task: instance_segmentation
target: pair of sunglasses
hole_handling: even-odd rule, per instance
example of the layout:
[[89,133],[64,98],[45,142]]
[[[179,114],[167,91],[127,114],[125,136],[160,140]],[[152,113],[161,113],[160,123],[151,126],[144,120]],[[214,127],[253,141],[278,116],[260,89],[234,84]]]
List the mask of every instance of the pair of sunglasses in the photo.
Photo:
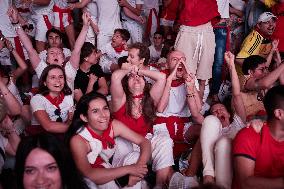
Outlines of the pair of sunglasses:
[[56,122],[62,122],[63,121],[60,115],[61,115],[61,113],[60,109],[56,109],[54,112],[55,115],[59,117],[56,119]]

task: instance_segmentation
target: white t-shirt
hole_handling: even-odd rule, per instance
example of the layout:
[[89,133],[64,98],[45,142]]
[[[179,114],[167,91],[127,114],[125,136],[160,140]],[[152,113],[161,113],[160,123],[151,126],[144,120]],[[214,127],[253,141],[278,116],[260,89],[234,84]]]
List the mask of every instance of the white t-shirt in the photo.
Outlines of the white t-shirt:
[[97,3],[98,11],[98,26],[100,30],[100,33],[105,34],[113,34],[113,31],[118,28],[122,28],[120,20],[120,7],[117,1],[118,0],[92,0]]
[[[127,0],[127,1],[131,6],[135,8],[137,4],[138,5],[143,5],[144,4],[144,0]],[[134,21],[134,20],[125,15],[124,11],[121,11],[122,19],[128,21]]]
[[[47,50],[44,50],[40,52],[39,55],[40,59],[44,61],[46,61],[47,55]],[[63,48],[63,53],[65,58],[70,57],[71,56],[71,52],[70,49],[66,48]]]
[[148,11],[153,8],[155,8],[158,12],[159,10],[159,5],[161,4],[161,0],[144,0],[144,3],[143,10],[148,10]]
[[14,29],[14,28],[11,23],[8,15],[7,14],[8,8],[12,5],[12,1],[10,0],[0,0],[0,29],[5,37],[16,37],[17,35]]
[[52,0],[51,0],[49,4],[50,5],[44,6],[33,4],[31,4],[31,11],[33,15],[47,15],[53,12],[54,1]]
[[148,47],[150,52],[150,63],[155,62],[157,62],[159,60],[161,53],[162,48],[160,51],[158,51],[156,50],[154,46],[155,45],[152,45]]
[[[32,113],[36,112],[37,111],[42,110],[46,111],[51,121],[56,121],[56,120],[59,116],[58,117],[55,113],[55,110],[58,108],[54,105],[47,99],[42,95],[41,94],[37,94],[31,98],[31,102],[30,102]],[[74,104],[72,95],[69,95],[65,96],[62,102],[59,106],[60,110],[60,117],[61,117],[63,122],[66,122],[68,118],[68,114],[71,109],[72,111],[72,108]],[[39,125],[38,121],[33,117],[31,123],[33,125]]]
[[180,85],[181,86],[175,87],[171,87],[170,92],[168,104],[164,111],[161,113],[157,113],[157,116],[162,117],[176,116],[179,117],[190,117],[191,114],[188,107],[186,93],[187,95],[185,83]]
[[217,0],[218,10],[219,14],[220,12],[221,18],[229,18],[229,1],[231,0]]
[[233,139],[236,135],[238,132],[240,130],[246,126],[241,119],[237,114],[234,114],[233,121],[228,127],[223,127],[221,133],[222,131],[222,136],[227,136],[229,138]]
[[111,45],[111,42],[109,42],[102,48],[101,49],[102,55],[99,63],[104,73],[109,73],[111,72],[110,69],[111,64],[117,64],[119,58],[124,56],[128,56],[128,51],[123,50],[121,53],[117,53]]
[[68,6],[67,0],[54,0],[54,2],[56,5],[57,6],[62,9],[66,9]]
[[[74,91],[74,82],[77,72],[77,70],[73,67],[69,61],[65,64],[64,71],[65,69],[65,71],[67,83],[71,90]],[[37,75],[39,79],[44,69],[48,66],[46,62],[42,60],[41,60],[39,64],[35,69],[36,75],[37,73]]]
[[242,0],[230,0],[230,5],[231,3],[232,7],[238,10],[243,11],[245,6],[245,2]]

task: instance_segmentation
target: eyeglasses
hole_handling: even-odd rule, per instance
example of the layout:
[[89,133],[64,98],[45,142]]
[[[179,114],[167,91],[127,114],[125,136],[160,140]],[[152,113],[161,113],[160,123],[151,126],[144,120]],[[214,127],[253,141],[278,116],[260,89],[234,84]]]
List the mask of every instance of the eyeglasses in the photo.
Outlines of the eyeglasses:
[[54,112],[55,115],[59,117],[56,119],[56,122],[62,122],[63,121],[60,115],[61,115],[61,113],[60,109],[56,109]]

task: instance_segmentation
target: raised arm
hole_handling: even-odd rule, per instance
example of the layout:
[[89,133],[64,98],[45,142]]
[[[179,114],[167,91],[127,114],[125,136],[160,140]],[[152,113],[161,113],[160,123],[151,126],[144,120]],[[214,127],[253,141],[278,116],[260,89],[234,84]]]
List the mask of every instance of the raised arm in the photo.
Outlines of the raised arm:
[[175,68],[174,69],[168,77],[167,76],[166,82],[163,93],[159,102],[157,106],[157,111],[159,112],[163,112],[167,106],[168,105],[170,92],[172,82],[176,77],[176,72],[179,65],[180,64],[176,64]]
[[75,43],[74,48],[71,54],[70,60],[69,60],[72,65],[75,69],[77,69],[79,68],[79,64],[80,58],[81,49],[83,45],[84,44],[88,29],[90,25],[90,17],[89,13],[85,12],[84,12],[82,16],[83,22],[83,26],[81,31]]
[[71,3],[67,6],[72,10],[75,8],[80,9],[86,7],[84,6],[88,6],[86,5],[92,1],[90,0],[82,0],[80,2],[72,3]]
[[32,4],[40,5],[41,6],[45,6],[49,5],[49,4],[51,0],[32,0],[34,1],[28,0],[22,0],[22,3],[26,4],[30,4],[32,1]]
[[111,80],[111,83],[110,90],[112,98],[113,111],[115,112],[126,102],[126,98],[125,93],[123,89],[122,83],[122,79],[129,73],[131,72],[131,68],[127,69],[123,69],[117,70],[112,74]]
[[230,52],[226,52],[225,55],[225,59],[227,63],[228,68],[229,68],[232,84],[232,104],[235,110],[237,115],[241,118],[244,123],[246,122],[246,114],[243,100],[241,94],[240,89],[240,85],[239,80],[235,67],[235,62],[234,64],[235,56]]
[[25,62],[19,55],[15,49],[13,47],[10,41],[6,39],[6,41],[5,39],[6,45],[8,49],[13,55],[14,56],[16,61],[18,65],[17,69],[13,71],[13,82],[15,83],[17,79],[18,78],[27,70],[27,66]]
[[[27,51],[31,64],[34,69],[38,66],[40,62],[40,58],[37,52],[34,48],[30,39],[26,33],[25,32],[20,25],[19,25],[15,27],[15,29],[22,43]],[[19,21],[18,11],[14,8],[11,7],[8,11],[7,13],[9,16],[12,23],[18,23]]]
[[186,87],[187,95],[186,93],[187,100],[187,104],[188,104],[191,115],[194,121],[199,124],[203,124],[202,123],[204,119],[200,112],[201,110],[201,101],[197,90],[195,86],[195,80],[196,80],[194,75],[190,73],[189,73],[184,76],[184,78]]
[[146,69],[139,69],[138,71],[138,75],[146,76],[155,81],[150,90],[150,94],[154,101],[155,106],[157,106],[160,100],[163,93],[166,81],[166,76],[165,74],[158,71],[153,71]]
[[279,66],[271,72],[264,77],[260,79],[256,79],[252,78],[248,80],[245,86],[246,89],[251,90],[269,89],[279,78],[280,76],[284,71],[284,64],[282,64]]

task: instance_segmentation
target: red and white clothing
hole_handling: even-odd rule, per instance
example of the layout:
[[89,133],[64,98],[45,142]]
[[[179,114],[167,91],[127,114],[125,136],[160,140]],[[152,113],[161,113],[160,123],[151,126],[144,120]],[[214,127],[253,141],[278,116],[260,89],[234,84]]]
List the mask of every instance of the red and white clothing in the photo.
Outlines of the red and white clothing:
[[93,2],[96,2],[98,9],[98,26],[100,31],[97,37],[97,47],[99,50],[105,45],[109,42],[110,42],[113,34],[114,30],[118,28],[122,28],[120,20],[120,7],[117,1],[118,0],[93,0]]
[[171,138],[175,141],[184,141],[184,134],[188,129],[190,127],[189,118],[191,114],[187,103],[187,100],[186,93],[187,95],[185,83],[181,81],[174,80],[171,87],[170,91],[168,104],[164,111],[161,113],[157,113],[157,117],[153,126],[153,131],[154,135],[157,134],[162,131],[168,133]]
[[[96,24],[97,26],[98,22],[98,11],[97,4],[94,2],[93,1],[89,2],[86,6],[85,8],[84,6],[84,11],[86,11],[90,13],[91,18],[92,22]],[[88,30],[87,35],[85,41],[85,42],[89,42],[93,44],[94,45],[96,45],[96,35],[92,27],[89,27]]]
[[[74,91],[74,83],[77,72],[77,71],[72,65],[69,61],[65,64],[64,69],[66,76],[67,83],[71,90]],[[39,79],[43,71],[48,65],[45,61],[41,60],[39,64],[35,69],[36,74]]]
[[100,57],[100,61],[99,63],[104,73],[111,73],[111,72],[110,68],[112,64],[118,64],[118,60],[119,58],[124,56],[128,56],[128,51],[123,48],[125,47],[117,48],[116,49],[112,47],[111,42],[108,43],[100,49],[102,53],[102,56]]
[[144,0],[144,4],[143,8],[145,17],[146,15],[147,20],[147,24],[145,30],[145,37],[149,37],[149,38],[151,41],[153,37],[155,32],[158,30],[159,24],[159,16],[158,18],[159,13],[159,9],[160,1],[158,0]]
[[[84,127],[84,129],[78,133],[89,145],[92,151],[87,154],[87,158],[89,162],[93,168],[111,168],[115,167],[109,161],[113,156],[116,150],[117,145],[114,139],[114,136],[112,123],[110,123],[107,129],[108,130],[105,130],[101,136],[96,134],[89,126]],[[116,185],[115,181],[111,181],[107,183],[102,185],[97,185],[97,188],[102,189],[118,189],[120,188]],[[139,153],[134,160],[132,156],[132,158],[126,158],[123,162],[123,163],[119,165],[117,163],[117,166],[122,166],[129,165],[134,163],[138,160],[139,156]],[[130,188],[135,189],[141,189],[141,182],[138,182],[137,184]]]
[[207,116],[203,121],[201,130],[200,139],[202,151],[202,159],[204,168],[203,171],[203,175],[208,175],[212,176],[216,178],[216,183],[226,188],[226,189],[230,189],[232,181],[233,171],[231,160],[231,152],[232,140],[238,132],[240,130],[245,127],[245,125],[239,116],[235,114],[232,123],[227,127],[223,127],[221,122],[216,116],[212,115]]
[[[56,105],[54,104],[44,96],[40,94],[36,94],[38,95],[33,96],[30,103],[32,112],[33,113],[39,110],[43,110],[46,111],[51,121],[56,121],[59,116],[55,114],[55,110],[58,109],[60,109],[60,117],[62,118],[62,122],[66,122],[68,118],[68,114],[70,110],[71,112],[74,105],[74,104],[72,95],[70,95],[64,96],[64,97],[59,105]],[[38,121],[33,116],[32,120],[31,125],[39,125]]]
[[61,31],[64,31],[64,27],[65,29],[68,25],[72,24],[73,20],[72,18],[71,11],[68,7],[68,4],[66,0],[54,0],[54,4],[55,3],[53,7],[54,17],[54,26],[58,28],[60,28]]
[[160,58],[161,53],[162,49],[162,48],[159,50],[158,50],[153,46],[155,45],[152,45],[148,47],[150,52],[150,61],[148,62],[153,63],[155,63],[153,64],[157,63]]
[[36,40],[38,41],[47,42],[46,35],[47,30],[52,28],[54,21],[54,15],[53,10],[54,2],[55,1],[51,0],[49,4],[50,5],[44,6],[33,4],[31,4],[31,11],[32,15],[31,17],[36,26],[35,37]]
[[161,14],[161,18],[160,21],[161,25],[166,26],[173,26],[174,22],[175,21],[177,17],[177,13],[179,4],[179,0],[171,0],[170,4],[165,8],[164,7]]
[[[142,42],[143,30],[143,25],[134,20],[130,18],[125,15],[124,11],[121,12],[122,18],[122,26],[123,28],[128,30],[130,34],[131,38],[131,43],[140,42]],[[131,6],[135,8],[137,4],[138,5],[142,5],[144,4],[144,0],[127,0],[127,1]]]
[[[23,47],[11,22],[8,15],[7,16],[7,12],[10,6],[12,6],[12,1],[10,0],[0,0],[0,6],[1,4],[0,13],[0,18],[1,16],[0,23],[0,29],[2,33],[12,44],[15,49],[22,58],[25,59],[24,51]],[[0,57],[4,58],[0,61],[4,60],[5,63],[9,65],[10,63],[11,65],[10,60],[10,52],[7,51],[7,49],[2,49],[0,53],[1,54]]]
[[[255,176],[267,178],[284,178],[284,142],[279,142],[273,138],[267,123],[264,124],[260,133],[258,133],[251,127],[245,128],[240,131],[237,135],[234,141],[233,148],[233,153],[234,157],[242,157],[247,158],[255,162],[254,175]],[[239,188],[237,177],[235,182],[233,188]]]
[[[123,123],[131,129],[137,133],[143,136],[148,139],[151,143],[152,151],[152,169],[155,171],[160,170],[160,169],[174,165],[174,161],[173,156],[168,156],[168,154],[173,154],[173,142],[171,138],[164,134],[157,136],[151,134],[151,125],[147,123],[142,114],[138,119],[136,119],[128,115],[126,111],[126,104],[124,104],[118,111],[114,113],[114,117]],[[118,137],[116,140],[117,145],[117,149],[113,159],[114,162],[119,164],[125,157],[131,157],[140,152],[140,148],[136,145],[130,142]]]

